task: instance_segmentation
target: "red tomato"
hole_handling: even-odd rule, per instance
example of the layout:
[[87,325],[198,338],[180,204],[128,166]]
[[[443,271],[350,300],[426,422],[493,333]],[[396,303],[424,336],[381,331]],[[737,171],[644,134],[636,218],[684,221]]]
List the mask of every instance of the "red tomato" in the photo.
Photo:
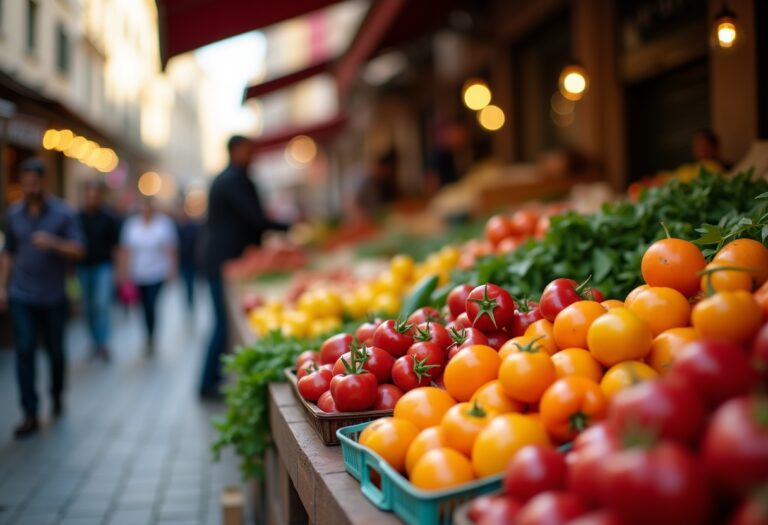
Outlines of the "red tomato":
[[628,525],[677,525],[682,524],[695,525],[708,523],[712,501],[705,473],[694,457],[685,448],[673,443],[664,442],[651,448],[633,448],[615,453],[603,459],[606,463],[602,469],[604,476],[605,506],[616,514],[621,521]]
[[510,219],[510,223],[515,234],[527,237],[534,234],[536,230],[539,217],[537,213],[529,209],[522,209],[515,212]]
[[297,379],[300,379],[319,368],[317,362],[311,360],[309,361],[304,361],[298,368],[296,373]]
[[513,523],[522,506],[521,502],[503,495],[493,495],[491,496],[484,496],[479,499],[487,497],[491,499],[486,503],[480,502],[482,507],[474,512],[480,516],[474,521],[479,525],[508,525]]
[[330,391],[326,391],[318,398],[317,402],[317,406],[323,411],[327,413],[337,413],[338,411]]
[[472,322],[470,321],[467,313],[464,312],[457,316],[453,323],[453,328],[468,328],[472,327]]
[[498,351],[510,338],[509,334],[503,330],[496,330],[494,331],[490,331],[483,333],[486,337],[487,341],[486,345],[493,348]]
[[600,302],[604,299],[603,295],[599,290],[587,287],[587,281],[580,284],[572,279],[560,278],[552,281],[545,287],[540,299],[539,308],[543,317],[549,321],[553,322],[558,313],[572,303],[585,299]]
[[756,491],[756,493],[741,504],[732,515],[728,521],[728,525],[764,525],[768,524],[768,507],[766,507],[765,502],[761,499],[761,495],[760,491]]
[[432,307],[427,306],[418,309],[409,316],[407,320],[407,324],[418,325],[428,322],[435,323],[442,323],[442,315],[438,310]]
[[377,388],[377,398],[372,410],[393,410],[395,405],[403,394],[403,391],[395,385],[391,384],[380,384]]
[[452,316],[455,318],[466,311],[466,299],[473,289],[473,286],[466,284],[461,284],[452,289],[447,296],[446,302]]
[[748,358],[741,348],[733,343],[718,341],[695,341],[685,346],[678,355],[673,363],[668,376],[673,377],[679,377],[691,384],[710,406],[716,406],[727,399],[746,394],[749,390],[754,377]]
[[426,365],[426,356],[423,361],[418,361],[411,355],[405,355],[398,358],[395,362],[392,368],[392,379],[395,384],[405,392],[412,390],[418,387],[429,386],[432,382],[432,377],[430,374],[433,365]]
[[608,421],[622,436],[647,429],[657,438],[676,441],[684,445],[692,445],[699,439],[705,423],[706,409],[702,400],[690,384],[682,381],[675,381],[669,378],[655,381],[644,381],[618,392],[611,401],[609,410]]
[[466,313],[473,326],[485,332],[502,329],[511,324],[515,307],[515,302],[511,295],[501,287],[489,283],[474,288],[467,298],[466,303]]
[[436,344],[429,342],[415,342],[409,349],[406,354],[412,356],[415,361],[423,363],[428,369],[427,374],[433,379],[441,374],[443,366],[445,362],[445,352]]
[[568,525],[623,525],[616,515],[606,510],[600,510],[598,511],[594,511],[583,515],[575,520],[569,522]]
[[337,408],[340,412],[353,412],[369,410],[374,404],[377,398],[377,381],[374,375],[366,371],[354,374],[346,374],[334,376],[331,381],[330,388],[333,398]]
[[297,357],[295,363],[295,367],[297,371],[301,369],[302,364],[308,361],[318,361],[320,357],[318,352],[311,350],[307,350],[300,353]]
[[482,344],[487,345],[488,341],[487,337],[482,332],[475,328],[470,327],[468,328],[452,328],[448,330],[448,332],[453,342],[448,346],[452,351],[476,344]]
[[571,493],[560,491],[550,491],[541,493],[530,500],[520,511],[514,525],[564,525],[586,513],[587,509],[580,499]]
[[565,456],[552,448],[539,445],[529,445],[517,451],[508,464],[503,486],[507,494],[524,502],[543,491],[566,490],[567,470]]
[[374,346],[384,349],[396,358],[405,354],[408,349],[413,343],[411,332],[412,325],[394,320],[386,320],[377,328],[373,335],[373,342]]
[[498,244],[504,239],[513,236],[515,232],[510,221],[506,216],[500,215],[494,215],[490,217],[486,223],[484,231],[486,239],[494,245]]
[[[362,368],[375,376],[379,384],[383,384],[389,382],[391,378],[391,370],[395,360],[389,353],[382,349],[377,347],[371,347],[363,348],[361,347],[356,349],[358,353],[358,357],[362,362]],[[333,368],[333,376],[346,373],[352,361],[352,353],[348,352],[338,359]]]
[[297,384],[298,392],[305,400],[315,402],[318,400],[321,395],[329,389],[333,375],[326,369],[319,369],[301,378]]
[[703,440],[702,453],[708,470],[720,485],[734,493],[745,494],[768,480],[768,424],[765,417],[768,412],[768,398],[755,396],[732,399],[720,406],[711,418]]
[[373,334],[378,327],[382,321],[380,320],[375,320],[373,321],[367,321],[360,325],[355,333],[355,337],[357,341],[368,346],[372,345],[373,338]]
[[768,323],[766,323],[758,332],[752,344],[750,357],[753,369],[760,378],[764,381],[768,381]]
[[344,354],[350,351],[350,346],[354,339],[351,334],[341,333],[328,338],[321,346],[320,351],[320,362],[323,364],[333,364]]
[[431,342],[435,344],[441,349],[445,351],[454,342],[448,330],[441,324],[437,322],[425,322],[427,323],[422,323],[415,327],[413,336],[415,341],[424,342]]
[[515,311],[512,323],[509,328],[509,332],[511,337],[523,336],[527,328],[534,322],[543,318],[542,314],[537,303],[533,301],[528,301],[527,303],[521,302],[518,305]]
[[594,506],[604,500],[603,466],[605,458],[619,450],[620,441],[615,431],[604,422],[602,422],[588,428],[577,436],[573,443],[572,448],[566,459],[568,466],[568,488],[588,504]]

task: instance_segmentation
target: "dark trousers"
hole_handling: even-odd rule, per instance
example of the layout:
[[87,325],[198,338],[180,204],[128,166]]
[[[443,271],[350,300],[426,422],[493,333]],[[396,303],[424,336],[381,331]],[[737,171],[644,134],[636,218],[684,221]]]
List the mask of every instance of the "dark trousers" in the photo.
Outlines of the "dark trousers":
[[52,305],[40,306],[12,300],[9,305],[16,344],[16,363],[17,379],[22,407],[26,416],[36,416],[38,411],[38,397],[36,387],[36,349],[38,340],[41,335],[50,361],[51,387],[51,396],[55,399],[60,399],[64,388],[65,378],[64,331],[67,314],[67,302],[63,301]]
[[209,276],[209,285],[214,315],[214,324],[213,331],[206,355],[201,382],[201,391],[212,393],[217,392],[220,386],[222,374],[222,366],[221,359],[227,349],[227,319],[222,277],[218,274]]
[[139,296],[144,316],[146,330],[149,338],[152,339],[154,337],[156,321],[157,301],[163,282],[158,283],[137,285]]
[[180,272],[185,288],[185,293],[188,309],[192,310],[194,306],[194,293],[196,273],[194,267],[190,264],[182,264],[180,266]]

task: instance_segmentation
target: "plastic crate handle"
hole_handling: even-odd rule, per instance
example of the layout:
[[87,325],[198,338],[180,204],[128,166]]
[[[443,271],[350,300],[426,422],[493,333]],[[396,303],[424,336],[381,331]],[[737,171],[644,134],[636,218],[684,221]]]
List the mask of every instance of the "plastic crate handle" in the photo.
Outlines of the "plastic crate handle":
[[[388,481],[382,471],[382,464],[379,459],[364,451],[365,460],[361,474],[361,491],[375,506],[382,510],[392,510],[391,493],[391,488]],[[381,490],[374,484],[370,477],[370,473],[371,469],[375,470],[379,475],[381,482]]]

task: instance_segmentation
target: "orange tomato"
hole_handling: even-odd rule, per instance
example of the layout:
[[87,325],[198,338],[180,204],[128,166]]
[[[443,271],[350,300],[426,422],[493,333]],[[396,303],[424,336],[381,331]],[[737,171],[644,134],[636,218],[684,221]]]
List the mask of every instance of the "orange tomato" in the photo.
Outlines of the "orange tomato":
[[497,415],[496,412],[487,410],[476,402],[472,403],[466,402],[457,404],[447,411],[441,423],[441,427],[450,447],[468,456],[471,454],[473,444],[477,436],[484,427],[488,424],[491,419]]
[[658,335],[652,340],[650,352],[646,358],[646,363],[652,367],[658,374],[665,375],[671,366],[677,354],[689,343],[698,339],[699,335],[693,327],[680,327],[667,330]]
[[[622,301],[614,299],[607,299],[609,300],[605,300],[600,303],[606,310],[608,310],[619,307],[625,307],[625,303]],[[642,285],[645,286],[647,285]]]
[[514,353],[505,358],[499,370],[499,380],[506,394],[514,400],[525,403],[537,402],[543,393],[556,379],[556,371],[551,358],[547,353],[540,352],[526,352]]
[[581,348],[567,348],[558,352],[552,356],[552,360],[555,367],[556,374],[558,378],[573,376],[583,377],[599,382],[603,374],[603,369],[600,364],[589,351]]
[[742,271],[738,270],[720,269],[718,268],[736,268],[725,262],[721,262],[713,261],[707,265],[705,270],[707,273],[701,276],[700,286],[701,292],[714,294],[716,292],[728,290],[740,290],[751,291],[753,286],[752,274],[747,270]]
[[629,293],[626,297],[624,301],[624,307],[629,308],[631,304],[640,292],[651,287],[647,284],[643,284],[635,288],[631,291]]
[[758,287],[768,280],[768,248],[758,241],[750,239],[737,239],[723,246],[715,256],[712,262],[724,263],[730,266],[749,268],[755,285]]
[[398,472],[405,472],[405,459],[409,446],[419,433],[419,429],[415,424],[408,420],[391,417],[387,417],[374,421],[365,430],[373,427],[371,431],[361,433],[359,442],[376,453]]
[[503,414],[492,419],[476,438],[472,452],[472,464],[478,477],[483,477],[504,472],[512,456],[521,448],[528,445],[551,445],[550,440],[542,422],[530,416],[518,414]]
[[610,366],[619,362],[631,359],[642,359],[649,352],[651,341],[651,334],[647,323],[627,308],[614,308],[593,322],[588,331],[588,348],[597,361],[606,366]]
[[416,463],[412,471],[410,481],[418,488],[426,490],[436,490],[449,488],[467,483],[475,479],[475,473],[471,463],[464,455],[450,448],[438,448],[426,452]]
[[542,397],[539,409],[540,418],[550,436],[556,440],[562,442],[570,441],[579,433],[594,422],[604,419],[607,409],[607,397],[596,381],[581,377],[572,376],[558,380],[549,387]]
[[499,379],[489,382],[479,388],[472,397],[470,401],[477,402],[488,410],[492,410],[499,414],[514,412],[521,412],[524,408],[523,404],[513,400],[506,394]]
[[539,338],[537,342],[547,354],[551,355],[555,353],[558,349],[553,337],[553,323],[545,319],[540,319],[529,325],[523,335],[535,338]]
[[587,333],[590,326],[597,318],[606,313],[606,309],[598,302],[584,300],[586,301],[578,301],[569,305],[565,308],[557,315],[553,324],[553,338],[558,348],[564,348],[575,347],[582,348],[587,346]]
[[706,261],[700,249],[691,242],[675,238],[669,238],[654,242],[645,252],[641,261],[641,270],[644,280],[651,286],[661,286],[675,289],[687,297],[694,295],[699,289],[699,272],[705,268]]
[[446,437],[440,426],[434,426],[422,430],[411,443],[407,451],[405,459],[405,470],[409,477],[417,461],[427,452],[431,450],[449,446]]
[[523,351],[533,351],[544,350],[543,344],[541,344],[542,336],[535,337],[523,335],[515,337],[505,342],[498,351],[499,358],[502,360],[512,353],[517,353]]
[[759,289],[754,292],[753,296],[755,300],[760,307],[763,312],[764,317],[768,319],[768,281],[759,288]]
[[692,313],[692,325],[704,339],[717,339],[742,344],[750,340],[757,331],[763,321],[763,314],[760,307],[751,293],[741,290],[719,292],[701,301],[694,306]]
[[609,400],[617,393],[621,390],[642,381],[657,378],[658,374],[655,370],[643,362],[634,360],[630,360],[621,362],[613,366],[606,371],[600,383],[600,387],[604,392]]
[[456,402],[447,391],[434,387],[420,387],[405,393],[397,402],[394,409],[394,417],[409,420],[421,429],[439,425],[444,415]]
[[664,287],[651,287],[639,293],[628,308],[642,319],[646,321],[653,337],[670,328],[689,326],[691,308],[687,298],[675,289]]
[[495,349],[485,345],[472,345],[459,351],[446,365],[443,378],[446,390],[458,401],[468,401],[479,387],[497,378],[499,368],[501,360]]

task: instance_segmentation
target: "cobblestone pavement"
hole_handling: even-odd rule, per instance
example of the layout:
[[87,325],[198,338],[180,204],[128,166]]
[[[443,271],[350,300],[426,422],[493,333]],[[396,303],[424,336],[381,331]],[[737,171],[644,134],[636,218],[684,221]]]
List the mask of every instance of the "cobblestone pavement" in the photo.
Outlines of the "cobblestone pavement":
[[[226,455],[220,463],[212,463],[208,445],[215,434],[210,421],[223,407],[201,404],[194,393],[211,314],[207,302],[199,304],[197,315],[187,315],[178,287],[169,287],[161,296],[158,351],[154,357],[146,358],[138,312],[115,311],[112,342],[113,358],[109,364],[89,359],[84,326],[80,320],[72,320],[68,332],[69,383],[65,415],[60,421],[50,421],[46,396],[41,394],[43,429],[39,435],[23,441],[12,440],[12,430],[22,417],[18,407],[12,352],[0,350],[0,525],[73,525],[220,524],[218,498],[222,486],[241,484],[234,459]],[[42,350],[38,357],[38,392],[47,392],[48,365]],[[207,299],[203,292],[198,298]]]

